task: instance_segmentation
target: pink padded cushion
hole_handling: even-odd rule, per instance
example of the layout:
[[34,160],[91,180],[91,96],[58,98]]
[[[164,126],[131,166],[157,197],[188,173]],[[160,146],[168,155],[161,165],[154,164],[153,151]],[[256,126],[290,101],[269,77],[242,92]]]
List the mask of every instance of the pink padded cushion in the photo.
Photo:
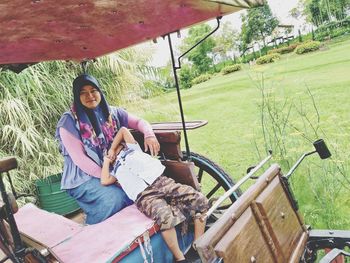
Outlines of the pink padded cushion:
[[114,259],[131,246],[137,238],[147,231],[153,233],[154,222],[137,210],[136,206],[132,205],[126,208],[99,224],[82,226],[62,216],[42,210],[29,203],[20,209],[15,216],[20,232],[28,236],[49,248],[59,260],[66,263],[87,262],[91,263],[96,262],[103,262]]
[[104,262],[112,259],[116,257],[126,249],[142,234],[153,227],[154,222],[138,211],[135,205],[133,205],[128,207],[106,220],[98,224],[85,226],[83,230],[68,240],[60,244],[53,248],[53,252],[65,263],[87,262],[91,263],[96,262]]
[[52,213],[46,211],[39,208],[32,204],[27,204],[18,210],[19,211],[14,215],[19,231],[23,234],[49,248],[53,247],[67,239],[73,236],[82,230],[83,226],[77,223],[62,216]]

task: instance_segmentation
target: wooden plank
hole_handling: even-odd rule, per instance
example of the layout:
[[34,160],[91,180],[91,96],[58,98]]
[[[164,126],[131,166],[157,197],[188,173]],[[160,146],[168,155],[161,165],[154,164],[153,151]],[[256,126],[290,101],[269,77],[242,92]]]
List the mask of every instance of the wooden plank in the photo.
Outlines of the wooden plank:
[[304,230],[302,225],[299,222],[298,218],[289,201],[280,183],[280,180],[277,176],[256,199],[256,203],[264,219],[266,225],[271,236],[273,236],[277,245],[281,248],[284,258],[289,259],[303,235]]
[[[180,147],[181,135],[180,131],[155,131],[155,134],[160,144],[160,154],[165,156],[160,156],[163,157],[173,160],[178,160],[182,158],[183,156],[182,152]],[[132,134],[137,142],[138,142],[140,146],[144,151],[144,135],[141,133],[137,131],[131,130]]]
[[199,254],[204,262],[210,262],[218,257],[217,256],[214,250],[215,246],[231,227],[235,222],[243,213],[255,198],[261,193],[268,183],[280,173],[280,167],[276,164],[274,164],[263,173],[258,179],[255,184],[248,188],[246,192],[234,203],[232,205],[213,226],[208,229],[205,234],[196,241],[196,246]]
[[252,209],[253,212],[257,221],[263,236],[265,240],[268,245],[268,248],[273,256],[275,262],[282,263],[286,262],[280,245],[273,231],[269,228],[269,224],[267,224],[266,219],[266,215],[261,213],[261,212],[258,206],[254,200],[251,205]]
[[15,157],[6,157],[1,159],[0,160],[0,173],[5,172],[7,172],[13,169],[17,168],[17,161]]
[[303,232],[301,237],[300,238],[298,243],[293,252],[292,250],[292,254],[290,257],[289,262],[292,263],[299,263],[305,247],[308,239],[308,234],[307,232]]
[[[183,127],[182,122],[160,122],[158,123],[151,123],[152,129],[156,131],[160,131],[164,130],[169,131],[179,131],[183,130]],[[196,120],[194,121],[186,121],[185,124],[186,129],[190,130],[199,128],[206,125],[209,122],[205,120]]]
[[215,247],[215,251],[219,257],[223,258],[225,263],[248,262],[271,263],[276,262],[269,248],[269,245],[263,237],[258,224],[254,216],[251,208],[249,207],[239,218],[235,223],[220,240]]

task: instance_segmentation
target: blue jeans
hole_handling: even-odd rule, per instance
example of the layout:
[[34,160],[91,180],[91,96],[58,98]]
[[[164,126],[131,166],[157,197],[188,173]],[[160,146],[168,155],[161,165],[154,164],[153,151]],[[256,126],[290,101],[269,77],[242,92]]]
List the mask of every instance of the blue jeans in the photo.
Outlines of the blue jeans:
[[101,185],[99,178],[92,177],[91,179],[79,186],[75,188],[71,189],[67,189],[67,193],[75,199],[78,203],[81,208],[86,214],[86,224],[95,224],[100,222],[104,220],[126,207],[133,203],[127,196],[121,188],[114,184],[107,186]]

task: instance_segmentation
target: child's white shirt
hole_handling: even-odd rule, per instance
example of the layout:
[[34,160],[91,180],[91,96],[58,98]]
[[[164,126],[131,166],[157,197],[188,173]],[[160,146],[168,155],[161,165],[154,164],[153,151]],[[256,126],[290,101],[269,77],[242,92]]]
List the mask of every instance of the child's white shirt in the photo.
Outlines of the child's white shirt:
[[163,172],[165,168],[158,159],[152,157],[141,150],[140,146],[136,143],[137,144],[126,144],[126,149],[123,149],[118,155],[115,163],[111,172],[112,176],[116,177],[121,186],[130,199],[135,201],[139,193],[143,191],[157,179]]

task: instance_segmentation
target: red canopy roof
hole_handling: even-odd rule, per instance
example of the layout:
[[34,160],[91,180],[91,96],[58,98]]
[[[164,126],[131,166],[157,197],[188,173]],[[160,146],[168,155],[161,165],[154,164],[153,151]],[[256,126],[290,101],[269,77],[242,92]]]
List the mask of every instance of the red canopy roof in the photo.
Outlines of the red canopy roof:
[[262,0],[178,0],[55,0],[2,0],[0,4],[0,64],[23,63],[36,62],[50,60],[81,60],[93,58],[160,36],[208,19],[262,3]]

